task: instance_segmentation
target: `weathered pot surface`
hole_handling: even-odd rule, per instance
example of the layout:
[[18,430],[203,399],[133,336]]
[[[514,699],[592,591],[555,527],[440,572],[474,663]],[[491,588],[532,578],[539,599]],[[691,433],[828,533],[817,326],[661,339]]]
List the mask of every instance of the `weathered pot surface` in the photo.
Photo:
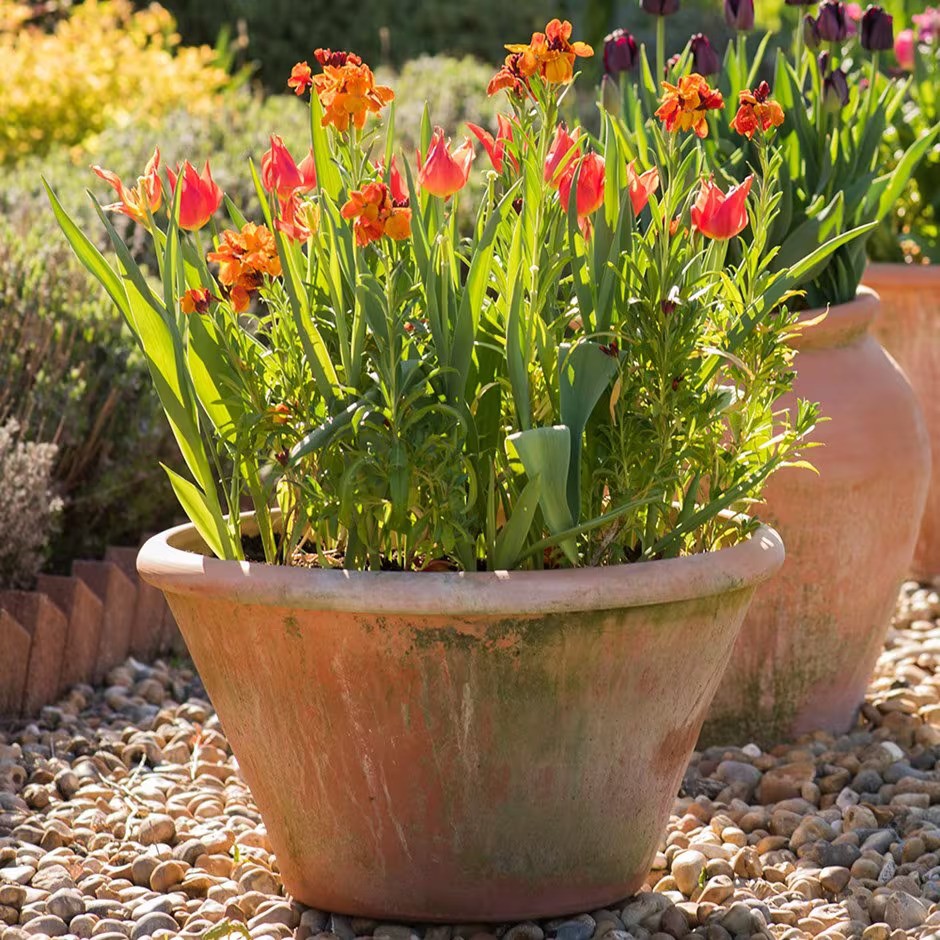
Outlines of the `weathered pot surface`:
[[907,375],[923,411],[933,453],[933,466],[926,507],[914,555],[912,574],[927,581],[940,573],[940,265],[872,264],[866,269],[865,282],[881,296],[882,308],[873,326],[874,334]]
[[[799,340],[794,391],[780,405],[792,408],[797,397],[820,402],[823,421],[812,438],[821,444],[805,454],[818,472],[786,467],[770,480],[756,514],[779,530],[787,545],[787,559],[779,576],[756,592],[703,730],[701,744],[773,744],[812,730],[847,731],[852,726],[886,633],[901,582],[908,573],[926,497],[931,462],[926,427],[910,385],[899,368],[868,331],[879,307],[878,295],[863,286],[853,302],[831,308],[824,321],[807,327]],[[823,311],[807,311],[802,320],[815,320]]]
[[705,714],[755,587],[783,563],[783,543],[765,526],[732,548],[691,557],[619,567],[552,571],[435,574],[307,570],[205,558],[191,525],[157,535],[142,548],[137,565],[144,578],[164,591],[263,815],[285,884],[294,897],[319,909],[400,920],[507,921],[595,909],[635,893],[645,880]]

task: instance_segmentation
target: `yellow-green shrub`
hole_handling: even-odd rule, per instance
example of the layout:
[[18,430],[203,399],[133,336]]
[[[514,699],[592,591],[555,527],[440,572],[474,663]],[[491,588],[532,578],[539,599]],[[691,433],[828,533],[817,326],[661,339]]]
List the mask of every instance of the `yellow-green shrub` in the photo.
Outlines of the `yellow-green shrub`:
[[26,18],[22,3],[0,0],[0,75],[4,75],[0,107],[0,164],[31,154],[44,154],[55,145],[76,145],[110,125],[132,118],[137,122],[156,119],[181,106],[198,113],[213,108],[218,94],[231,80],[225,70],[215,64],[215,52],[207,46],[182,47],[173,16],[157,3],[135,13],[130,0],[87,0],[47,29]]

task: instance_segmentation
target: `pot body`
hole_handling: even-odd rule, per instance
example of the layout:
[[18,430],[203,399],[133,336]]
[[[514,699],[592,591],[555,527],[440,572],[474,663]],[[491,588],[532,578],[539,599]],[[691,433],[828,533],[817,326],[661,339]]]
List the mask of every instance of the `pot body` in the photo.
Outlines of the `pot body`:
[[285,885],[295,898],[320,909],[389,919],[464,922],[520,920],[598,908],[636,892],[646,877],[691,752],[755,586],[780,566],[784,550],[777,534],[765,527],[732,548],[700,556],[603,569],[455,574],[318,571],[214,560],[182,549],[199,547],[191,526],[158,535],[143,547],[137,565],[144,578],[164,591],[265,821]]
[[916,394],[925,418],[933,455],[933,467],[925,511],[914,556],[912,574],[927,581],[940,573],[940,266],[893,264],[870,264],[864,279],[881,297],[882,308],[873,326],[873,333],[905,372]]
[[[787,543],[787,559],[778,577],[757,591],[735,646],[729,668],[712,705],[702,734],[702,744],[774,744],[816,729],[842,733],[851,728],[888,628],[901,582],[908,573],[926,497],[931,462],[926,427],[912,389],[901,370],[868,331],[880,305],[876,293],[862,287],[854,302],[831,308],[823,322],[807,326],[798,343],[794,392],[780,404],[791,409],[797,398],[820,402],[823,417],[812,438],[821,445],[805,454],[817,470],[783,468],[768,481],[757,515],[777,528]],[[808,324],[823,311],[810,311],[803,318]]]

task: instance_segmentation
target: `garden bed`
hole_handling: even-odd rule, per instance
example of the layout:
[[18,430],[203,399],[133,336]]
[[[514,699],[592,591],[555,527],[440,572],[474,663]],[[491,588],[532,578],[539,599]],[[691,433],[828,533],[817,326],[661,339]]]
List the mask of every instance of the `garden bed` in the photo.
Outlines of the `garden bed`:
[[7,724],[0,732],[0,924],[0,940],[39,935],[138,939],[167,932],[184,937],[225,936],[226,923],[234,936],[404,940],[494,940],[586,940],[704,936],[716,940],[739,936],[900,938],[935,936],[940,926],[940,599],[936,591],[906,584],[856,730],[840,737],[819,733],[766,753],[755,747],[714,749],[695,754],[647,885],[650,889],[607,910],[586,912],[544,923],[436,926],[389,924],[308,909],[286,898],[259,814],[201,685],[188,664],[128,662],[111,671],[105,688],[78,687],[31,723]]

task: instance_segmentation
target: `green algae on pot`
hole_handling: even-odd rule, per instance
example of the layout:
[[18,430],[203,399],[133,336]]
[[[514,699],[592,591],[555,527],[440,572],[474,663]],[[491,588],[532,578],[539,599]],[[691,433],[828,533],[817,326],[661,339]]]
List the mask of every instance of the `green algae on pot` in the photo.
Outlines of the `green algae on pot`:
[[286,886],[295,898],[321,909],[402,920],[503,921],[556,915],[604,906],[637,891],[648,872],[680,781],[752,593],[784,560],[777,534],[764,526],[730,549],[638,565],[548,571],[409,573],[298,569],[208,558],[191,525],[158,535],[143,547],[137,564],[144,578],[165,592],[266,822]]

